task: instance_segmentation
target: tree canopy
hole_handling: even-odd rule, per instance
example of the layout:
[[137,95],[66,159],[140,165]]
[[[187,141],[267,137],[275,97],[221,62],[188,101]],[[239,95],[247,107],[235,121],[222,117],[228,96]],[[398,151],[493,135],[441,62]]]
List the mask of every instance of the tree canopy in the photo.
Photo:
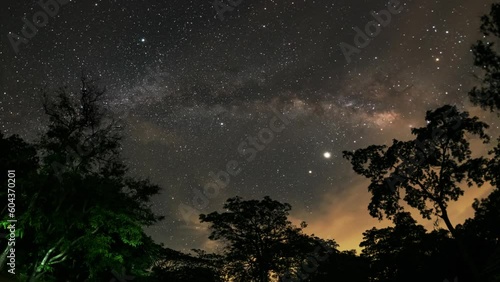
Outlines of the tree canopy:
[[385,215],[390,218],[402,211],[401,199],[405,201],[408,205],[419,210],[423,217],[429,219],[433,215],[442,219],[453,235],[455,231],[447,212],[448,202],[458,200],[464,192],[460,185],[464,180],[469,187],[474,184],[482,185],[484,181],[483,170],[487,162],[482,158],[472,158],[469,141],[466,135],[479,137],[485,143],[489,142],[489,138],[484,131],[488,126],[476,117],[469,117],[469,113],[458,111],[456,107],[447,105],[426,113],[426,127],[412,129],[415,140],[403,141],[394,140],[391,146],[375,145],[353,151],[344,151],[344,157],[350,161],[355,172],[368,178],[371,182],[368,188],[372,195],[369,210],[371,215],[380,219]]
[[[21,182],[17,186],[19,192],[16,196],[18,220],[18,253],[21,277],[29,277],[30,281],[58,281],[62,279],[80,280],[84,277],[94,281],[100,281],[114,269],[126,268],[138,274],[144,272],[153,262],[148,254],[156,248],[141,229],[162,219],[151,211],[148,203],[152,195],[157,194],[160,188],[145,179],[138,179],[127,176],[127,168],[120,159],[120,134],[115,122],[106,115],[101,99],[105,92],[83,78],[81,90],[76,95],[63,88],[57,91],[55,97],[44,91],[44,109],[49,118],[48,130],[34,146],[29,145],[15,136],[4,139],[2,135],[0,141],[5,145],[7,160],[3,165],[22,173]],[[4,216],[2,223],[7,224]]]

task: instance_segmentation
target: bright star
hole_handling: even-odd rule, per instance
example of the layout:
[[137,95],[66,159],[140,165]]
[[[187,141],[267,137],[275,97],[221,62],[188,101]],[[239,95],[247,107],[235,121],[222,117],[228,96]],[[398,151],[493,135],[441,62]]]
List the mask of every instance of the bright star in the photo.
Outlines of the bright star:
[[326,152],[323,154],[324,158],[329,159],[331,157],[331,153],[330,152]]

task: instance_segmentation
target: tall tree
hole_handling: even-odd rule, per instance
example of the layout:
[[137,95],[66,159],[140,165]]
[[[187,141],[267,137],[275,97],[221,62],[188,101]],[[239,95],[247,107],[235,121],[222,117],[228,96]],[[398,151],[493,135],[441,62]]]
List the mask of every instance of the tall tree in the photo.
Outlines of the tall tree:
[[372,228],[363,233],[365,239],[359,244],[363,249],[361,255],[370,259],[371,265],[372,279],[379,281],[399,281],[408,280],[409,269],[420,269],[420,263],[422,256],[418,251],[418,246],[427,231],[421,225],[417,225],[409,213],[402,212],[395,215],[394,220],[395,226],[381,229]]
[[459,244],[464,258],[470,266],[472,275],[477,276],[477,271],[457,233],[449,217],[447,208],[450,201],[457,201],[464,192],[460,185],[464,181],[469,187],[475,184],[480,186],[484,183],[487,161],[483,158],[473,158],[468,137],[476,136],[485,143],[489,143],[489,138],[484,131],[488,126],[476,117],[470,117],[468,112],[459,112],[455,106],[446,105],[433,111],[428,111],[426,115],[427,127],[412,129],[412,133],[417,137],[413,140],[407,141],[394,140],[390,147],[373,145],[353,152],[344,151],[344,157],[350,161],[355,172],[370,179],[371,183],[368,188],[372,195],[369,210],[372,216],[382,219],[384,213],[389,219],[403,210],[401,200],[419,211],[422,217],[429,219],[433,216],[443,220],[447,228]]
[[[475,60],[474,62],[475,66],[480,67],[483,71],[482,84],[479,88],[475,86],[469,93],[470,100],[475,104],[486,110],[492,111],[497,110],[500,116],[500,56],[499,51],[495,44],[500,40],[500,3],[494,3],[491,7],[490,14],[482,16],[480,29],[484,36],[484,40],[479,40],[472,48]],[[489,153],[494,155],[488,166],[489,167],[487,177],[492,183],[498,187],[500,180],[500,137],[496,148]]]
[[[227,200],[223,207],[226,212],[214,212],[207,215],[200,215],[201,222],[209,223],[211,232],[209,238],[213,240],[221,240],[226,243],[224,253],[229,272],[236,281],[257,281],[261,282],[268,281],[273,273],[279,277],[284,275],[292,269],[299,269],[306,258],[318,245],[317,238],[305,235],[302,231],[307,226],[304,222],[298,227],[293,226],[288,219],[289,212],[291,208],[290,204],[277,202],[266,196],[263,200],[243,200],[239,196]],[[329,242],[336,247],[334,241]]]
[[[58,90],[54,98],[44,92],[44,109],[49,118],[49,125],[47,131],[37,146],[41,162],[36,182],[18,202],[25,202],[26,206],[19,219],[19,229],[24,233],[24,238],[33,248],[26,250],[26,257],[30,259],[21,268],[31,281],[72,280],[81,280],[100,281],[105,277],[109,276],[112,270],[119,271],[125,266],[137,274],[143,273],[143,267],[154,262],[153,252],[156,245],[143,233],[143,226],[151,225],[161,219],[151,211],[149,201],[152,196],[158,193],[160,188],[145,179],[127,177],[127,168],[120,158],[120,133],[116,122],[107,115],[102,99],[105,92],[83,77],[81,90],[71,94],[65,87]],[[141,247],[143,256],[137,257]]]
[[[34,146],[26,142],[17,135],[6,137],[0,131],[0,172],[1,170],[0,179],[1,183],[7,183],[8,171],[13,169],[15,177],[15,187],[12,188],[13,192],[6,189],[1,189],[0,194],[0,199],[13,199],[15,212],[13,213],[17,220],[26,211],[27,207],[24,199],[31,197],[30,192],[37,188],[36,179],[38,179],[39,160],[37,156],[37,152]],[[2,248],[0,258],[0,271],[3,271],[6,266],[6,259],[9,250],[13,247],[17,250],[17,259],[18,265],[22,265],[25,256],[20,252],[19,246],[9,246],[5,238],[0,238]],[[11,233],[6,229],[9,224],[9,217],[8,206],[5,204],[0,213],[2,215],[0,222],[3,227],[2,232]],[[19,241],[23,236],[24,231],[20,226],[20,221],[16,226],[15,235]],[[14,197],[7,197],[8,194],[14,195]],[[31,247],[31,244],[27,244],[26,247]]]
[[500,38],[500,3],[493,3],[489,15],[484,15],[481,19],[482,23],[480,29],[485,38],[483,40],[479,40],[472,48],[474,56],[474,65],[481,68],[483,71],[482,84],[479,88],[475,86],[469,93],[470,100],[476,105],[478,105],[484,109],[488,109],[492,111],[496,110],[500,110],[500,56],[494,42]]
[[429,219],[434,215],[442,219],[451,233],[455,235],[455,229],[448,216],[447,207],[449,202],[458,200],[464,192],[460,185],[465,180],[468,186],[484,184],[483,173],[487,162],[482,158],[472,158],[469,142],[466,135],[477,136],[485,143],[489,142],[489,138],[483,130],[489,127],[475,117],[469,117],[468,112],[459,112],[455,106],[446,105],[433,111],[428,111],[426,115],[427,127],[412,129],[412,134],[416,136],[415,140],[405,141],[394,140],[390,147],[383,145],[373,145],[366,148],[353,151],[343,151],[344,157],[350,161],[355,172],[370,179],[371,183],[368,188],[372,195],[369,210],[372,216],[382,219],[384,213],[389,219],[403,210],[400,200],[404,201],[410,206],[419,210],[423,217]]

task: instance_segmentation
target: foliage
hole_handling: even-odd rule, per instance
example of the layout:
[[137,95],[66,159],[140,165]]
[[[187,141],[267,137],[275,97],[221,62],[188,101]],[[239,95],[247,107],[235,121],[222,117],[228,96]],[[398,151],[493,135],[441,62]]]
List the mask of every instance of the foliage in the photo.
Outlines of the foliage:
[[429,219],[434,215],[444,220],[448,229],[454,234],[454,228],[449,219],[447,212],[448,202],[457,200],[465,193],[459,184],[465,180],[468,186],[475,184],[482,185],[484,181],[484,169],[486,165],[486,160],[482,158],[472,158],[469,142],[465,135],[478,136],[483,142],[488,143],[489,137],[483,132],[488,126],[474,117],[470,118],[468,112],[459,112],[456,107],[447,105],[432,111],[428,111],[426,115],[427,127],[412,129],[412,133],[417,137],[413,140],[407,141],[394,140],[390,147],[373,145],[353,152],[344,151],[344,157],[350,161],[355,172],[370,179],[371,183],[368,188],[372,195],[371,201],[369,205],[370,214],[381,219],[384,213],[390,218],[402,211],[401,198],[410,206],[419,210],[423,217]]
[[226,212],[214,212],[207,215],[200,215],[201,222],[206,222],[210,224],[211,233],[209,237],[212,240],[220,240],[226,243],[224,255],[228,273],[237,281],[269,281],[272,273],[281,277],[291,269],[298,268],[306,258],[307,254],[313,252],[318,243],[316,238],[305,235],[301,231],[307,226],[304,222],[298,227],[293,226],[287,217],[292,207],[288,204],[275,201],[268,197],[260,201],[256,200],[243,201],[239,196],[227,200],[223,207]]
[[[19,243],[20,248],[15,250],[25,261],[19,264],[22,275],[31,279],[47,281],[64,279],[100,281],[114,269],[120,269],[125,265],[136,268],[135,273],[143,272],[137,266],[146,267],[145,258],[151,266],[155,259],[151,257],[137,257],[133,255],[138,249],[147,247],[153,251],[155,247],[142,230],[143,226],[151,225],[162,218],[151,212],[148,202],[151,197],[159,192],[159,187],[144,179],[138,179],[127,176],[127,168],[120,159],[120,134],[116,122],[109,118],[102,103],[102,98],[105,92],[83,78],[82,87],[76,95],[63,88],[58,90],[54,99],[44,91],[44,108],[49,118],[48,130],[34,147],[41,161],[35,161],[35,156],[10,158],[16,160],[31,160],[32,177],[19,173],[19,178],[29,182],[17,196],[16,202],[20,204],[18,215],[18,227],[24,236]],[[18,149],[28,146],[11,136],[8,150],[34,154],[32,148]]]

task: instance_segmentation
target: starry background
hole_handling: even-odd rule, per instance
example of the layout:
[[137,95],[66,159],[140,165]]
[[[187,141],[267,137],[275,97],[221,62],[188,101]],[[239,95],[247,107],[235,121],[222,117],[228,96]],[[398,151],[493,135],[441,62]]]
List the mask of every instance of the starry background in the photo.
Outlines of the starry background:
[[[479,17],[488,12],[492,1],[480,0],[446,0],[401,1],[404,9],[364,48],[347,62],[339,46],[341,42],[354,45],[355,26],[362,28],[372,19],[370,12],[385,9],[388,1],[348,0],[331,1],[321,0],[243,0],[221,20],[210,1],[178,0],[107,0],[69,1],[25,44],[20,44],[18,54],[14,51],[8,39],[9,32],[21,35],[24,17],[30,19],[42,8],[34,1],[7,0],[0,12],[1,47],[0,52],[0,129],[8,135],[16,133],[29,140],[35,140],[45,124],[38,87],[78,86],[79,76],[83,70],[108,88],[107,106],[125,124],[123,152],[132,174],[148,177],[163,188],[162,194],[153,200],[153,209],[167,217],[162,223],[147,229],[148,234],[168,247],[185,251],[195,247],[212,250],[217,246],[207,240],[208,230],[195,216],[183,217],[179,209],[180,204],[197,208],[200,214],[220,209],[227,198],[238,195],[248,199],[258,199],[266,195],[292,205],[292,222],[305,220],[310,226],[305,230],[322,237],[336,239],[342,249],[357,249],[365,229],[388,224],[371,218],[367,211],[369,197],[366,180],[352,172],[348,163],[341,158],[341,152],[375,144],[389,144],[393,138],[408,140],[411,127],[423,126],[425,111],[447,103],[455,104],[485,119],[498,134],[498,120],[470,105],[466,93],[479,82],[474,76],[473,59],[470,47],[479,37]],[[266,128],[274,115],[270,107],[297,116],[265,146],[250,162],[238,149],[240,145]],[[210,173],[223,170],[232,159],[238,161],[241,173],[231,177],[228,185],[202,207],[192,202],[210,180]],[[488,195],[488,187],[467,192],[463,200],[451,206],[452,221],[457,224],[470,215],[472,198]],[[421,221],[431,229],[433,222]]]

